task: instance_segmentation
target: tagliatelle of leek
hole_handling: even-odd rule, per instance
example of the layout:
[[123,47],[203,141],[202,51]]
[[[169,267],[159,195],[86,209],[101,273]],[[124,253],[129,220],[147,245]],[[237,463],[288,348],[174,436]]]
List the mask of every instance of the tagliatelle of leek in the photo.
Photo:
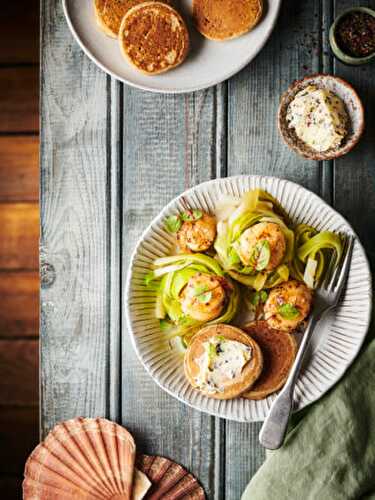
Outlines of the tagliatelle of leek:
[[326,231],[319,232],[314,228],[305,224],[300,224],[295,228],[296,246],[296,251],[292,263],[292,274],[295,278],[306,282],[307,285],[314,289],[322,279],[323,274],[327,267],[328,263],[327,261],[333,252],[333,266],[337,265],[342,255],[342,243],[339,235],[332,232]]
[[200,322],[183,314],[179,298],[181,292],[188,282],[191,277],[200,272],[223,278],[224,272],[217,260],[207,255],[196,253],[198,254],[182,254],[159,258],[154,261],[154,268],[152,276],[148,275],[146,283],[149,287],[151,282],[153,288],[156,280],[158,280],[158,285],[156,303],[156,317],[160,320],[171,321],[172,325],[168,334],[168,338],[179,336],[183,337],[186,341],[201,327],[205,324],[228,323],[232,320],[237,311],[239,302],[239,293],[238,286],[227,278],[228,284],[228,297],[227,302],[221,316],[209,322]]
[[[263,294],[267,297],[267,289],[275,287],[292,278],[305,282],[309,288],[316,288],[320,283],[329,264],[337,265],[342,255],[342,243],[339,235],[328,231],[320,232],[306,224],[293,225],[288,216],[278,201],[266,192],[258,189],[245,193],[242,197],[224,196],[223,206],[217,206],[217,235],[214,245],[215,257],[202,253],[180,254],[157,258],[153,263],[153,269],[145,277],[146,287],[156,292],[155,316],[159,319],[165,341],[169,341],[172,348],[182,353],[195,333],[205,325],[221,323],[230,323],[239,309],[240,297],[240,284],[250,288],[248,300],[246,294],[242,297],[249,309],[254,309],[254,304],[250,304],[252,295],[259,297]],[[226,295],[225,306],[220,316],[208,322],[199,321],[184,314],[181,304],[181,293],[191,278],[198,273],[208,274],[221,278]],[[240,236],[250,227],[262,222],[277,224],[285,237],[286,247],[285,253],[279,266],[272,270],[267,270],[267,255],[265,264],[258,266],[260,259],[249,260],[250,264],[245,267],[240,258]]]
[[216,260],[204,254],[198,253],[193,254],[179,254],[171,256],[163,257],[159,258],[154,261],[154,267],[161,267],[179,262],[188,264],[192,263],[201,264],[205,266],[214,273],[220,276],[224,275],[222,268]]
[[[289,278],[289,267],[294,255],[294,233],[288,226],[289,218],[277,200],[267,193],[259,189],[244,193],[241,202],[228,219],[219,221],[217,231],[217,236],[214,246],[219,260],[225,271],[237,281],[256,290],[276,286]],[[285,237],[286,245],[286,250],[283,261],[275,271],[256,271],[251,267],[243,265],[239,257],[238,250],[240,244],[239,240],[244,231],[260,222],[273,223],[278,224]]]

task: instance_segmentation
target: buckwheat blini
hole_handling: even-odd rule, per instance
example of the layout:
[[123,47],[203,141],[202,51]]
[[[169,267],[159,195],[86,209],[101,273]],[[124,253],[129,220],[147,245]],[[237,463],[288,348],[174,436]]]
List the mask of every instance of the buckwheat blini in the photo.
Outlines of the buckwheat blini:
[[189,49],[189,34],[184,21],[178,12],[171,7],[161,2],[145,2],[130,9],[123,19],[119,33],[120,48],[124,58],[137,69],[143,73],[153,75],[165,72],[181,64],[186,57]]
[[[97,22],[100,28],[110,37],[117,38],[122,20],[126,13],[133,7],[143,2],[145,0],[94,0],[94,5]],[[162,0],[167,2],[168,4],[170,0]]]
[[253,29],[260,19],[263,11],[263,0],[193,0],[193,16],[195,25],[197,29],[202,35],[211,40],[222,41],[238,37]]

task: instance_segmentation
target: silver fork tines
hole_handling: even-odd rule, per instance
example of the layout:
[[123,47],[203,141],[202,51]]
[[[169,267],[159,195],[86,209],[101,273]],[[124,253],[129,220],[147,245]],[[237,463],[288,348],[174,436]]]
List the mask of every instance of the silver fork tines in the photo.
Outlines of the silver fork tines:
[[269,449],[276,449],[280,447],[284,440],[293,403],[293,397],[294,389],[302,364],[304,357],[315,327],[321,317],[329,310],[335,308],[338,304],[343,294],[348,276],[355,239],[353,235],[347,235],[343,238],[343,248],[342,255],[335,267],[333,257],[328,267],[327,274],[320,287],[316,290],[313,310],[308,321],[296,358],[288,377],[287,381],[270,408],[270,412],[265,420],[260,432],[259,437],[260,443],[265,447]]

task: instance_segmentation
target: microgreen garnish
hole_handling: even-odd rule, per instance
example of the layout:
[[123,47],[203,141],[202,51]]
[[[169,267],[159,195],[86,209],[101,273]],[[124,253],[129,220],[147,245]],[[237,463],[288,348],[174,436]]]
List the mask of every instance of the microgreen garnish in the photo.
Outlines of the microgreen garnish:
[[226,341],[226,338],[225,337],[221,335],[217,335],[215,338],[219,341],[221,342]]
[[262,304],[266,302],[268,295],[268,293],[264,290],[260,291],[258,291],[253,294],[251,299],[251,303],[255,306],[258,306],[261,302]]
[[207,304],[212,298],[212,293],[211,291],[207,291],[207,292],[201,294],[196,297],[199,302],[203,304]]
[[198,220],[203,217],[203,212],[198,209],[192,209],[181,213],[180,215],[171,215],[165,219],[165,224],[168,232],[173,233],[177,233],[181,227],[183,222],[188,221],[190,222]]
[[208,356],[210,363],[216,357],[217,353],[216,348],[216,344],[210,342],[208,346]]
[[292,304],[287,303],[280,305],[278,308],[278,312],[284,319],[291,320],[298,318],[300,314],[298,309],[294,306]]
[[203,304],[207,304],[211,299],[212,297],[212,293],[209,289],[207,285],[203,284],[202,285],[196,284],[193,291],[193,296],[196,297],[199,302]]
[[201,284],[197,284],[194,286],[193,295],[194,296],[198,296],[208,291],[209,291],[209,289],[206,284],[199,285]]
[[260,271],[264,270],[267,266],[270,260],[271,255],[270,246],[268,240],[260,240],[255,246],[253,250],[252,254],[250,258],[250,264],[256,271]]
[[168,217],[165,219],[165,224],[166,228],[170,233],[174,233],[178,232],[181,227],[182,223],[181,218],[177,215],[173,215]]
[[203,213],[201,210],[197,209],[192,209],[194,210],[188,210],[182,213],[181,214],[181,219],[184,221],[194,221],[198,220],[203,217]]

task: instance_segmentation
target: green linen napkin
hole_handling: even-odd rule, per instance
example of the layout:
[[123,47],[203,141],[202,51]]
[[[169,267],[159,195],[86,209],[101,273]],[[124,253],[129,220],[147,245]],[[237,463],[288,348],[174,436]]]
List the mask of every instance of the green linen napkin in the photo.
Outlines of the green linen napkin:
[[350,369],[341,382],[320,401],[300,414],[296,414],[293,419],[290,431],[282,448],[269,453],[265,462],[250,482],[242,496],[242,500],[356,500],[363,498],[375,499],[375,342],[373,340]]

